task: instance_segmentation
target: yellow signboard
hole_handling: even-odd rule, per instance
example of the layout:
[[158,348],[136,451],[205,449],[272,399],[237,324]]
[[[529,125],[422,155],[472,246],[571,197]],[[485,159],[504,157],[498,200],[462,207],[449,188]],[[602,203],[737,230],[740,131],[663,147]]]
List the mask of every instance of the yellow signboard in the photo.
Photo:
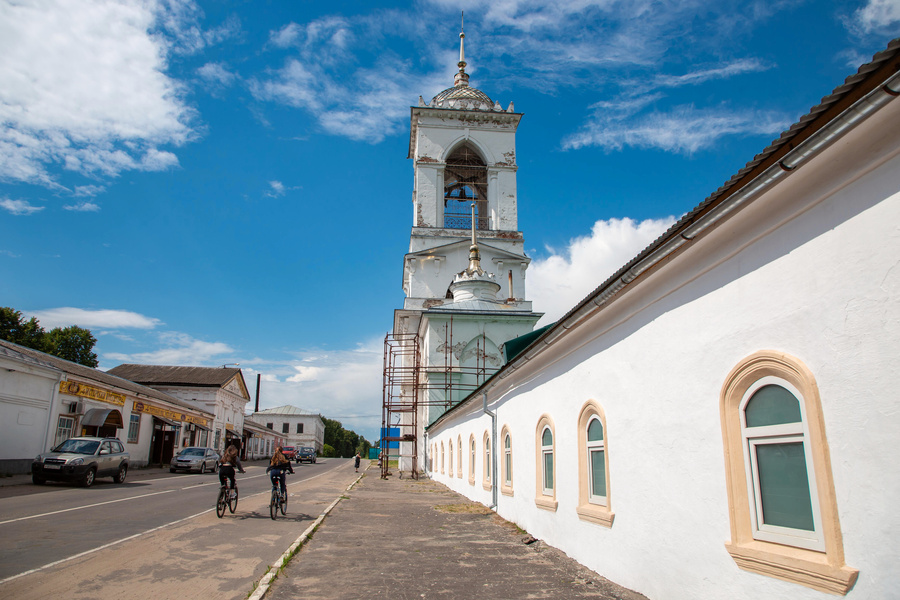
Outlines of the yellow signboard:
[[226,430],[231,431],[235,430],[234,429],[234,425],[230,423],[226,423],[225,428],[226,426]]
[[206,427],[209,420],[198,416],[177,412],[141,402],[135,402],[133,412],[145,413],[175,421],[178,421],[197,424]]
[[119,406],[124,406],[126,398],[125,394],[120,394],[83,383],[74,381],[62,381],[59,386],[59,392],[63,394],[71,395],[113,404]]

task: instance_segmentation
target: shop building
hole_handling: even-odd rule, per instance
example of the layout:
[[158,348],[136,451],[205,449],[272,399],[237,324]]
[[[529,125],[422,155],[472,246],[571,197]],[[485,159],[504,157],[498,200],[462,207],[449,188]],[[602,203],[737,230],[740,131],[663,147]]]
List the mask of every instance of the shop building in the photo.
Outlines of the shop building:
[[0,473],[24,473],[29,471],[32,458],[69,438],[83,435],[117,437],[125,444],[134,467],[168,462],[179,449],[192,445],[202,445],[213,424],[214,415],[158,390],[88,367],[5,341],[0,340]]
[[281,446],[288,445],[286,438],[283,434],[279,434],[275,430],[255,422],[247,416],[244,421],[243,431],[244,433],[244,443],[242,451],[242,460],[248,460],[267,459],[271,457],[276,446]]
[[215,415],[209,432],[201,437],[202,441],[199,445],[211,447],[221,452],[232,442],[243,448],[244,410],[250,399],[241,369],[222,367],[166,366],[152,365],[124,364],[111,369],[109,373],[168,394],[192,406]]

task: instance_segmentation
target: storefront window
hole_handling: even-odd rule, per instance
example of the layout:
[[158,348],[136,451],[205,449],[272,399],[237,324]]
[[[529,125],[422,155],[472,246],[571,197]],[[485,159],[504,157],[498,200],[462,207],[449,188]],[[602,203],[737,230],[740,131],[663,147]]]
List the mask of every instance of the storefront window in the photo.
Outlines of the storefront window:
[[56,435],[54,442],[54,447],[73,436],[74,430],[74,426],[75,422],[73,417],[60,416],[58,420],[58,425]]

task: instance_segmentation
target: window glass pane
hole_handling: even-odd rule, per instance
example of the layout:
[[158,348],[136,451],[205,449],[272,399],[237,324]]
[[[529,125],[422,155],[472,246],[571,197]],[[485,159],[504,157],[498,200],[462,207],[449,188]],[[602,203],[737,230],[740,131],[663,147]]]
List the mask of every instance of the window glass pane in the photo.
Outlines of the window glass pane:
[[603,427],[601,421],[595,418],[591,420],[591,421],[588,427],[587,435],[587,439],[589,442],[594,441],[603,441]]
[[756,451],[760,491],[763,514],[764,524],[814,531],[814,527],[805,456],[802,442],[776,444],[757,444]]
[[766,426],[789,423],[801,422],[801,416],[799,402],[795,396],[785,388],[775,385],[766,385],[755,392],[745,409],[747,427]]
[[593,496],[606,496],[606,483],[605,458],[603,450],[594,450],[590,452],[591,466],[591,492]]
[[511,449],[511,442],[510,437],[508,434],[505,438],[505,448],[509,449],[510,447]]
[[545,452],[543,456],[544,458],[544,489],[553,489],[553,456],[552,452]]
[[511,482],[511,453],[506,451],[505,458],[505,482],[510,485]]
[[545,428],[542,434],[542,446],[551,446],[553,442],[552,433],[549,428]]

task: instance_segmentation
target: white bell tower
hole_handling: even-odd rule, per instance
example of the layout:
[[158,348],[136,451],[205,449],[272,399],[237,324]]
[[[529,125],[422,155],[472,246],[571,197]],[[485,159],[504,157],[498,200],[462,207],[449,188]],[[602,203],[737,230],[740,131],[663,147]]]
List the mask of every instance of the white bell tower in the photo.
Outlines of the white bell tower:
[[424,428],[454,404],[465,398],[504,364],[503,343],[531,332],[542,314],[531,312],[531,302],[525,299],[525,273],[530,260],[525,254],[523,235],[518,229],[515,134],[523,114],[514,112],[512,102],[505,110],[481,91],[469,85],[464,52],[464,33],[460,33],[460,56],[453,86],[439,93],[427,105],[423,98],[411,110],[409,157],[414,160],[413,220],[408,253],[404,257],[402,286],[406,296],[403,308],[395,311],[393,332],[386,337],[383,426],[393,433],[386,434],[398,447],[387,451],[391,460],[398,460],[401,473],[416,474],[427,467],[430,454]]

